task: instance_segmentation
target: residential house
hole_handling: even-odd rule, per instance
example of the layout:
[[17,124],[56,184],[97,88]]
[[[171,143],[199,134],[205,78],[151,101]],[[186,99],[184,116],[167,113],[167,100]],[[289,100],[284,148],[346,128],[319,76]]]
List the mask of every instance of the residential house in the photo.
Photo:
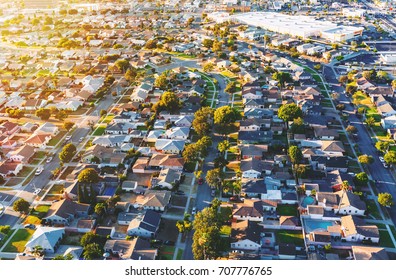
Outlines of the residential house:
[[355,216],[349,215],[341,217],[341,227],[342,235],[341,239],[350,242],[358,242],[365,243],[363,242],[375,243],[379,243],[380,237],[378,227],[375,225],[370,225],[366,224],[364,220]]
[[179,154],[184,150],[185,142],[184,140],[161,139],[160,139],[157,139],[156,143],[155,141],[155,149],[164,153],[175,154]]
[[337,139],[339,138],[339,134],[337,130],[335,129],[329,129],[328,127],[322,126],[315,126],[313,127],[315,138],[322,140],[332,140]]
[[139,196],[137,197],[135,203],[132,205],[136,208],[140,208],[141,207],[144,209],[149,209],[159,211],[164,211],[168,206],[170,202],[171,194],[171,192],[166,190],[150,190],[150,189],[145,192],[143,196]]
[[250,118],[251,119],[241,120],[240,123],[240,131],[256,131],[265,129],[269,129],[271,126],[271,121],[270,119],[266,119]]
[[356,82],[357,86],[357,89],[360,90],[368,90],[366,89],[371,88],[375,86],[366,79],[367,78],[361,77],[359,79],[358,78]]
[[26,164],[28,163],[35,153],[35,148],[31,146],[27,145],[25,145],[20,147],[16,150],[14,150],[8,153],[7,156],[11,162],[20,162]]
[[260,160],[252,158],[248,158],[248,159],[241,160],[240,165],[240,169],[242,173],[242,178],[256,179],[262,176],[263,168],[263,162]]
[[162,188],[166,188],[171,189],[178,183],[180,182],[182,172],[172,169],[164,169],[162,170],[161,170],[159,175],[157,178],[153,178],[152,182],[152,186],[158,186]]
[[55,253],[61,241],[64,236],[65,232],[64,228],[47,227],[39,226],[36,230],[25,246],[26,247],[26,251],[30,252],[34,251],[36,247],[41,247],[44,253]]
[[193,116],[188,115],[184,115],[182,116],[178,116],[173,122],[176,127],[190,127],[192,126]]
[[273,132],[271,131],[239,131],[238,134],[238,140],[240,144],[249,144],[268,143],[273,139]]
[[249,145],[238,145],[239,150],[240,150],[242,160],[243,159],[254,158],[259,160],[263,159],[264,155],[268,150],[268,145],[253,145],[247,144]]
[[52,136],[56,136],[58,134],[59,130],[59,128],[55,125],[51,123],[46,122],[40,126],[39,126],[35,132],[35,134],[39,135],[40,134],[51,134]]
[[25,144],[29,146],[41,149],[46,149],[47,145],[52,138],[52,135],[50,134],[37,134],[35,133],[27,139],[26,138]]
[[321,151],[323,151],[326,155],[339,156],[343,156],[343,154],[345,151],[343,144],[341,141],[325,140],[326,141],[321,141]]
[[132,168],[133,173],[146,173],[146,171],[148,168],[148,166],[150,159],[149,157],[139,157],[135,162]]
[[168,139],[183,140],[187,140],[188,136],[189,138],[190,128],[188,127],[173,127],[165,131],[165,137]]
[[185,163],[184,159],[178,155],[162,154],[154,154],[151,158],[148,164],[149,168],[154,170],[169,169],[173,169],[178,171],[182,171]]
[[160,223],[161,219],[161,214],[158,213],[152,210],[147,210],[144,214],[143,216],[138,216],[130,222],[130,223],[127,230],[127,234],[131,236],[136,236],[148,238],[154,238],[159,228]]
[[378,113],[381,114],[382,117],[387,117],[394,116],[396,115],[396,111],[394,107],[391,103],[387,102],[385,102],[381,104],[383,105],[378,106],[377,109]]
[[236,208],[233,212],[233,218],[237,219],[238,220],[247,220],[251,221],[262,222],[263,220],[264,212],[261,200],[245,199],[243,203],[235,206]]
[[384,247],[379,247],[359,246],[352,246],[352,254],[355,260],[359,260],[357,261],[364,260],[388,260],[390,259],[388,254]]
[[0,176],[2,176],[4,178],[10,176],[17,176],[19,172],[23,169],[23,163],[13,162],[2,161],[4,162],[0,162]]
[[260,238],[260,233],[262,229],[256,222],[251,221],[247,220],[237,221],[232,223],[231,228],[231,249],[235,250],[248,251],[254,251],[258,252],[261,247]]
[[381,126],[385,129],[389,129],[396,128],[396,115],[391,115],[391,116],[383,118],[382,118],[380,122]]
[[43,220],[50,223],[54,225],[67,225],[77,217],[84,217],[88,216],[88,211],[90,207],[88,204],[84,204],[78,203],[68,199],[63,199],[56,202],[51,205],[49,210]]
[[262,195],[267,193],[267,189],[264,180],[260,179],[256,180],[245,179],[242,179],[242,188],[241,195],[252,198],[258,198],[262,197]]
[[342,190],[337,192],[316,192],[316,198],[318,205],[322,207],[327,211],[333,211],[335,214],[352,215],[364,216],[367,209],[366,204],[361,200],[359,196],[352,193],[353,192],[347,192]]
[[112,255],[112,257],[117,257],[120,259],[126,260],[130,259],[137,260],[155,260],[158,254],[158,249],[153,249],[148,241],[138,237],[131,240],[107,240],[104,246],[104,250]]

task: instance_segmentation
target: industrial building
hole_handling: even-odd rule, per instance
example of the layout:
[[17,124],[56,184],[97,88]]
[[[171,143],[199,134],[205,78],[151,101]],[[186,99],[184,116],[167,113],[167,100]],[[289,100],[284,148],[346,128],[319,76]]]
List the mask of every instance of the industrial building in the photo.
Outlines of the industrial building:
[[355,27],[338,25],[329,21],[319,21],[312,17],[299,15],[297,16],[292,16],[279,13],[267,12],[250,12],[234,15],[230,17],[235,21],[254,26],[257,26],[267,30],[283,34],[287,34],[305,39],[312,37],[321,37],[333,42],[337,42],[346,41],[361,36],[364,29],[363,27]]

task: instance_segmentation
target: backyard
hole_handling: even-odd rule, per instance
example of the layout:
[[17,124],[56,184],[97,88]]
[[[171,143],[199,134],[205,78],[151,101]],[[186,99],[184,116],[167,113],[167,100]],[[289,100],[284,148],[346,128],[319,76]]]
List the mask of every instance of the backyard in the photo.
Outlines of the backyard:
[[296,245],[297,246],[304,246],[304,241],[303,236],[301,231],[282,230],[278,230],[275,234],[276,234],[276,239],[278,244],[281,243],[291,243]]

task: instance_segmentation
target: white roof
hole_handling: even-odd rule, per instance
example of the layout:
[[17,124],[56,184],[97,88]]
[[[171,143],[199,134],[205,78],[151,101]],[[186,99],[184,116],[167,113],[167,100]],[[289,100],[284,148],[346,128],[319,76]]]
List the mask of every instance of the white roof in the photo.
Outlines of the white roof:
[[32,250],[36,246],[40,246],[44,249],[51,249],[53,250],[58,241],[62,238],[65,232],[64,228],[44,227],[38,227],[29,241],[27,242],[26,247],[28,250]]

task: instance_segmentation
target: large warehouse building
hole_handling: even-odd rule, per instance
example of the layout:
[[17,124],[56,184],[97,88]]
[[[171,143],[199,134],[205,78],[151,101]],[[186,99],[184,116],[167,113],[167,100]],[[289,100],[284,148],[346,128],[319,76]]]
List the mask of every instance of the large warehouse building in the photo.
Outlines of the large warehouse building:
[[305,39],[311,37],[321,37],[334,42],[346,41],[361,36],[364,28],[362,27],[341,26],[328,21],[320,21],[308,16],[292,16],[279,13],[265,12],[252,12],[250,13],[244,13],[231,16],[231,19],[246,24],[260,27],[267,30],[283,34],[288,34],[292,36],[297,36]]

